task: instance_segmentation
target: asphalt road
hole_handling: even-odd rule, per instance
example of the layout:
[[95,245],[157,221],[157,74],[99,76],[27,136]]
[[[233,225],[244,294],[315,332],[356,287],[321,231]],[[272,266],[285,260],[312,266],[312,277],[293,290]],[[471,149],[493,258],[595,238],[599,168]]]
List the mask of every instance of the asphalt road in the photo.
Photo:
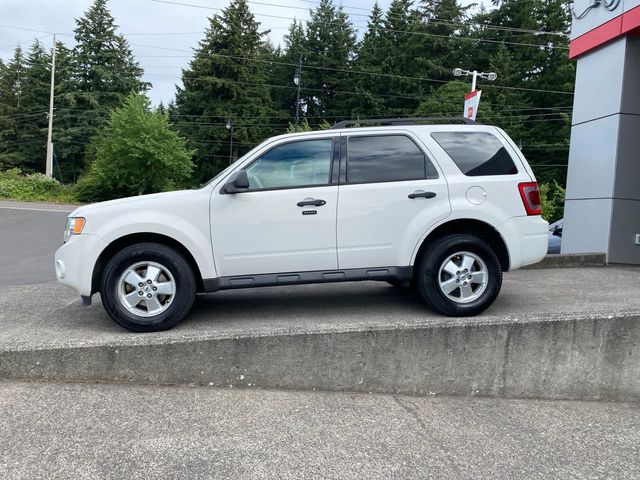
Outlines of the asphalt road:
[[579,479],[640,478],[640,411],[637,405],[620,403],[522,401],[472,398],[420,398],[407,396],[176,387],[0,382],[0,478],[7,480],[45,478],[102,479],[228,479],[330,479],[534,479],[563,478]]
[[65,221],[66,217],[75,207],[0,201],[0,286],[31,284],[55,280],[54,261],[54,252],[62,244]]

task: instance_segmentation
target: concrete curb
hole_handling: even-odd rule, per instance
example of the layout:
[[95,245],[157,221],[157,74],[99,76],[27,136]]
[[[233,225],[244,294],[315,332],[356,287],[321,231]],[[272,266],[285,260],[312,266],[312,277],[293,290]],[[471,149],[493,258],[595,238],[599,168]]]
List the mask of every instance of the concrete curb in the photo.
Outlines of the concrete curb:
[[606,266],[606,253],[578,253],[576,254],[551,254],[546,256],[541,262],[524,267],[524,269],[542,269],[565,268],[588,267],[601,267]]
[[35,349],[6,347],[0,351],[0,378],[69,381],[128,382],[160,384],[196,384],[223,387],[249,387],[392,393],[419,395],[456,395],[524,398],[640,401],[640,312],[619,312],[614,314],[595,314],[544,316],[514,319],[500,318],[429,325],[336,331],[278,332],[271,335],[251,335],[164,342],[160,339],[139,344],[75,346]]

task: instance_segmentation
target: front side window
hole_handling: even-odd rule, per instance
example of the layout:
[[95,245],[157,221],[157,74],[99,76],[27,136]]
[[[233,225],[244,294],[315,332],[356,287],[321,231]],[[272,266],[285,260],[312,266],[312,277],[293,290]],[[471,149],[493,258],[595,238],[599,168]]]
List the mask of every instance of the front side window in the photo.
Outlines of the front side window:
[[325,185],[329,183],[333,141],[328,139],[310,140],[292,142],[274,147],[247,168],[247,175],[249,180],[250,190],[262,189],[285,188],[319,185]]
[[435,132],[430,135],[445,151],[463,173],[468,176],[507,175],[517,174],[518,171],[510,155],[500,140],[493,134],[486,132]]
[[369,183],[416,180],[428,178],[437,178],[437,172],[432,164],[426,158],[424,154],[411,139],[403,135],[383,135],[379,136],[372,136],[350,137],[348,141],[347,183]]

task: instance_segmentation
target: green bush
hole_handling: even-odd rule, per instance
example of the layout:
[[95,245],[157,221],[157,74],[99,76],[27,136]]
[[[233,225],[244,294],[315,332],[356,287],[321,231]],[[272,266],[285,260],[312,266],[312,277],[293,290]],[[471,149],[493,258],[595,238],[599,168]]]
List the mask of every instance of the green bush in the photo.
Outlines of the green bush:
[[562,218],[563,218],[565,197],[565,189],[555,181],[552,183],[544,183],[540,185],[540,195],[542,203],[542,217],[550,223],[552,223]]
[[13,168],[0,173],[0,198],[25,201],[41,201],[61,203],[73,203],[77,201],[72,187],[61,185],[58,181],[40,173],[23,174],[19,169]]
[[172,128],[166,114],[151,110],[148,98],[143,95],[130,94],[123,106],[113,111],[108,124],[91,140],[90,151],[95,152],[95,160],[78,182],[77,189],[78,198],[84,201],[98,201],[177,189],[187,186],[193,165],[191,159],[194,152],[186,148],[186,140],[180,137]]

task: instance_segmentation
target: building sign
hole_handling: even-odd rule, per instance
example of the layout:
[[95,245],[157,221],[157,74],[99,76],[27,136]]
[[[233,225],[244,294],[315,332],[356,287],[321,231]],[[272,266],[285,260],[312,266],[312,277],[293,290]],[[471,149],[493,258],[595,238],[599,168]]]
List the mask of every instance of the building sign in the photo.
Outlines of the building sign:
[[481,95],[481,90],[475,90],[465,95],[464,109],[463,116],[470,119],[475,121]]
[[578,8],[572,7],[572,14],[575,19],[579,20],[583,18],[593,9],[601,6],[609,11],[613,11],[617,9],[620,4],[621,0],[590,0],[589,4],[582,9]]

